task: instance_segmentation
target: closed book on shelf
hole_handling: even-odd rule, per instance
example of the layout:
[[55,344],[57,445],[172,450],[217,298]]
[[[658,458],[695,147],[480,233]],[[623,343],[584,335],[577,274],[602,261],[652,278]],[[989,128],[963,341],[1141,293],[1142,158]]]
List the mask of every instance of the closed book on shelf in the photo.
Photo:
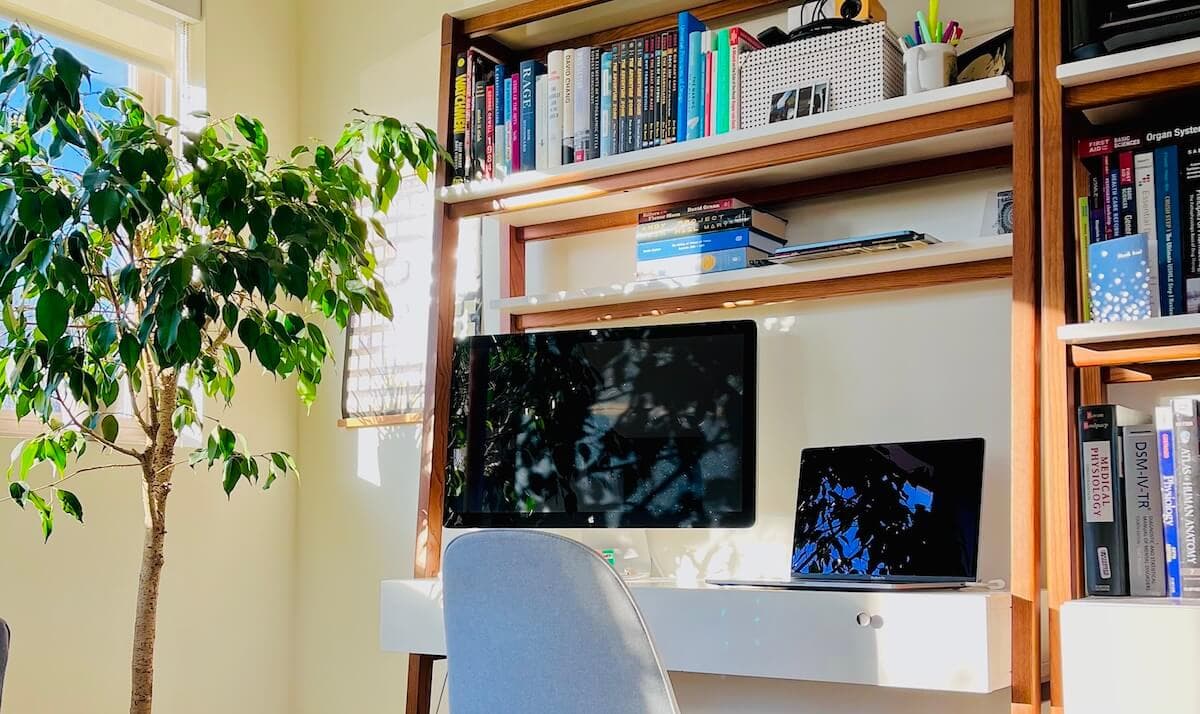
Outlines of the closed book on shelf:
[[1184,314],[1186,310],[1184,288],[1184,266],[1181,236],[1179,196],[1179,172],[1178,149],[1175,145],[1156,148],[1154,153],[1155,195],[1159,261],[1159,273],[1160,293],[1165,296],[1164,313],[1169,315]]
[[1091,225],[1089,199],[1081,196],[1078,200],[1077,222],[1078,258],[1077,266],[1078,288],[1078,297],[1080,308],[1080,316],[1084,322],[1091,322],[1091,315],[1090,296],[1088,276],[1088,260],[1089,246],[1093,239],[1090,230]]
[[781,248],[774,253],[770,260],[777,263],[787,263],[904,249],[923,248],[941,241],[931,236],[909,230],[903,230],[884,233],[791,245]]
[[677,256],[719,251],[735,248],[751,247],[769,254],[783,245],[783,242],[749,229],[741,228],[694,235],[641,242],[637,244],[637,260],[641,262]]
[[739,26],[731,29],[730,38],[730,82],[731,86],[730,111],[730,130],[740,129],[740,112],[742,104],[741,91],[741,72],[740,67],[746,53],[764,48],[763,44],[754,36]]
[[1133,155],[1133,171],[1136,217],[1134,232],[1146,234],[1151,266],[1154,273],[1158,278],[1158,296],[1155,306],[1155,316],[1167,314],[1168,297],[1165,282],[1161,277],[1165,266],[1160,266],[1162,252],[1158,237],[1157,205],[1155,194],[1154,152],[1141,152]]
[[590,51],[589,80],[589,121],[590,125],[587,158],[592,160],[600,157],[600,143],[601,95],[601,47],[592,47]]
[[548,136],[549,114],[548,77],[544,74],[537,78],[535,98],[536,104],[535,138],[536,150],[536,168],[540,171],[546,170],[549,166],[549,149]]
[[1200,145],[1189,145],[1180,149],[1180,187],[1183,215],[1183,229],[1182,233],[1184,269],[1185,306],[1188,313],[1200,313]]
[[508,136],[509,144],[509,156],[510,172],[515,173],[533,167],[525,167],[522,160],[521,145],[522,132],[520,78],[519,74],[508,79],[510,99],[509,126]]
[[694,73],[698,73],[698,64],[693,61],[693,57],[698,55],[699,48],[692,46],[693,35],[698,35],[706,26],[689,12],[680,12],[678,18],[677,68],[676,77],[677,86],[676,109],[677,126],[676,131],[676,140],[680,142],[697,137],[689,135],[689,125],[686,118],[691,117],[695,105],[692,93],[694,85]]
[[520,140],[521,166],[528,170],[536,168],[538,151],[536,130],[537,122],[537,86],[538,78],[545,73],[545,68],[541,63],[534,60],[526,60],[520,63],[519,72],[521,128]]
[[1175,466],[1177,497],[1177,524],[1179,544],[1179,561],[1181,598],[1200,598],[1200,535],[1196,532],[1200,526],[1200,515],[1197,510],[1200,485],[1200,434],[1197,423],[1197,404],[1195,398],[1172,398],[1171,403],[1174,417],[1175,439]]
[[641,224],[673,219],[708,212],[734,209],[753,208],[746,203],[736,198],[724,198],[646,211],[639,213],[637,222]]
[[1089,277],[1092,318],[1094,322],[1104,323],[1144,319],[1154,317],[1158,298],[1157,281],[1152,268],[1147,239],[1144,233],[1090,244],[1089,249]]
[[701,98],[703,90],[703,54],[701,46],[701,31],[693,31],[689,37],[687,48],[686,62],[687,66],[686,101],[684,117],[684,135],[686,141],[703,137],[702,124],[702,103]]
[[1157,445],[1162,494],[1164,555],[1167,596],[1172,597],[1181,597],[1181,583],[1178,552],[1179,538],[1177,523],[1178,519],[1176,472],[1175,467],[1175,435],[1173,409],[1169,406],[1160,406],[1155,408],[1155,421],[1157,433]]
[[563,141],[562,118],[562,84],[563,50],[554,50],[547,54],[547,89],[548,99],[546,140],[548,151],[548,164],[551,169],[562,165],[562,153],[561,149]]
[[634,151],[645,147],[645,66],[646,38],[639,38],[634,40],[633,59],[633,73],[634,95],[632,105],[632,115],[631,144]]
[[1120,446],[1117,407],[1113,405],[1080,406],[1078,411],[1079,459],[1081,482],[1082,536],[1086,595],[1092,596],[1125,596],[1129,595],[1127,548],[1124,517],[1124,491],[1120,465]]
[[574,163],[582,162],[588,159],[591,143],[590,90],[591,47],[575,48],[574,55],[573,91]]
[[486,100],[487,86],[491,83],[481,78],[477,78],[474,85],[469,122],[470,158],[469,162],[470,168],[469,179],[474,180],[479,180],[486,177]]
[[1162,490],[1156,446],[1157,435],[1155,424],[1122,426],[1122,455],[1125,491],[1126,531],[1128,546],[1130,596],[1155,597],[1166,596],[1163,532]]
[[575,126],[574,122],[575,110],[574,106],[575,72],[574,49],[564,49],[563,54],[562,91],[562,106],[561,110],[562,122],[562,155],[561,164],[572,164],[575,159]]
[[485,177],[489,179],[496,177],[495,168],[495,88],[493,84],[489,84],[486,88],[485,97],[485,150],[486,154],[485,165]]
[[721,29],[716,34],[716,45],[715,49],[716,61],[715,105],[714,118],[714,133],[719,134],[727,133],[730,128],[731,104],[730,105],[731,89],[730,64],[730,29]]
[[764,259],[767,254],[752,248],[733,248],[725,250],[672,257],[646,261],[638,261],[636,268],[636,279],[641,280],[660,278],[669,278],[734,270],[748,267],[752,261]]
[[600,110],[600,157],[606,157],[612,154],[612,134],[611,129],[612,107],[612,82],[613,78],[612,67],[612,53],[607,51],[601,55],[600,83],[601,87]]
[[1120,231],[1119,235],[1123,236],[1137,234],[1137,215],[1133,156],[1132,152],[1126,151],[1118,154],[1119,206]]
[[500,65],[496,68],[493,84],[495,96],[494,157],[494,175],[499,179],[509,174],[509,162],[508,151],[509,145],[507,132],[509,124],[510,104],[508,75],[504,66]]
[[452,183],[464,183],[467,177],[467,151],[466,147],[467,139],[467,58],[466,53],[460,53],[455,60],[455,69],[453,89],[453,102],[452,129],[450,152],[452,160]]
[[736,208],[702,213],[671,219],[639,224],[635,232],[638,242],[737,228],[750,228],[766,235],[782,240],[786,234],[787,222],[783,219],[760,210],[749,208]]

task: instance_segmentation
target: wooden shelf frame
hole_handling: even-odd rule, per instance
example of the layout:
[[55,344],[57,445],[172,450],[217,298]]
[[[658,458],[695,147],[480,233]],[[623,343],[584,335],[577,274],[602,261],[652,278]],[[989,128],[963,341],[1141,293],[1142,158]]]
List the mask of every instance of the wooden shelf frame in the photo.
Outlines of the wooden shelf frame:
[[[589,187],[610,194],[662,184],[717,176],[730,177],[787,162],[799,162],[1011,124],[1012,142],[999,150],[987,145],[955,156],[953,167],[940,164],[940,173],[1011,166],[1015,193],[1014,232],[1010,257],[891,276],[887,285],[842,281],[842,290],[894,289],[1012,275],[1011,359],[1012,398],[1011,467],[1012,714],[1040,714],[1043,695],[1040,650],[1040,529],[1039,346],[1040,342],[1039,163],[1039,107],[1038,15],[1041,4],[1033,0],[1013,0],[1015,33],[1011,97],[885,123],[801,138],[767,148],[753,148],[709,158],[699,157],[661,168],[647,168],[587,181]],[[494,213],[491,195],[479,203],[439,201],[435,216],[433,262],[434,289],[431,301],[422,463],[419,485],[415,577],[433,577],[439,572],[442,543],[443,488],[448,400],[439,397],[449,390],[453,339],[454,281],[459,221],[466,216]],[[444,144],[451,138],[451,81],[454,58],[472,42],[494,47],[497,34],[563,13],[586,10],[614,0],[530,0],[461,21],[446,15],[442,26],[438,132]],[[827,194],[821,191],[874,187],[939,175],[939,162],[921,160],[826,177],[827,190],[816,181],[782,181],[744,193],[747,197],[767,205]],[[507,298],[524,294],[524,242],[564,237],[572,230],[584,232],[628,225],[637,217],[630,211],[608,212],[600,216],[576,217],[574,223],[508,226],[507,250],[501,250],[502,292]],[[674,14],[597,31],[547,47],[516,50],[508,56],[539,56],[555,46],[601,44],[675,26]],[[407,714],[428,714],[432,703],[433,657],[413,655],[409,658]],[[692,12],[705,22],[783,8],[789,0],[720,0],[697,6]],[[711,187],[697,189],[695,199],[732,191]],[[569,186],[579,178],[555,178],[556,187]],[[445,165],[438,171],[437,186],[447,185]]]

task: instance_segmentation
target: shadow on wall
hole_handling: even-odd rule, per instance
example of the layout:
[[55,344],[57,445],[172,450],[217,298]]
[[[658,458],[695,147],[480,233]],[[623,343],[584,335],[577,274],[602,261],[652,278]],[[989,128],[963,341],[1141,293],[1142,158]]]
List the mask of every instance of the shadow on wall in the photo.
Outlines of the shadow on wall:
[[411,462],[414,454],[419,458],[422,430],[418,427],[405,426],[401,427],[363,428],[356,430],[354,437],[356,442],[354,451],[355,459],[354,472],[358,479],[377,487],[382,487],[384,470],[396,471]]

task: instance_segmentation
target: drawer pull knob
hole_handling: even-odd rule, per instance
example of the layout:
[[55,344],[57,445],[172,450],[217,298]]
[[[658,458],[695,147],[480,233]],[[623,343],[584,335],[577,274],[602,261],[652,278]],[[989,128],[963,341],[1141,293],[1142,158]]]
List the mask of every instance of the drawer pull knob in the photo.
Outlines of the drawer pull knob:
[[869,627],[872,623],[872,617],[868,613],[864,612],[859,612],[856,617],[856,622],[858,626],[863,627]]

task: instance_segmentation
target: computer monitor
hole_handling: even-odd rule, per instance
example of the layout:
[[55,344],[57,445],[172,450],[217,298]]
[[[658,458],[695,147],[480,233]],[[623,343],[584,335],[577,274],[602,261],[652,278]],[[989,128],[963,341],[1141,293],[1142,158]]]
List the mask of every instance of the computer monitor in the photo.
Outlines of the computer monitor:
[[753,320],[710,323],[479,336],[458,343],[454,356],[445,483],[445,525],[452,527],[635,528],[746,527],[755,520],[756,328]]
[[851,580],[906,582],[971,582],[977,576],[985,440],[978,438],[813,448],[802,451],[791,569],[794,577]]

